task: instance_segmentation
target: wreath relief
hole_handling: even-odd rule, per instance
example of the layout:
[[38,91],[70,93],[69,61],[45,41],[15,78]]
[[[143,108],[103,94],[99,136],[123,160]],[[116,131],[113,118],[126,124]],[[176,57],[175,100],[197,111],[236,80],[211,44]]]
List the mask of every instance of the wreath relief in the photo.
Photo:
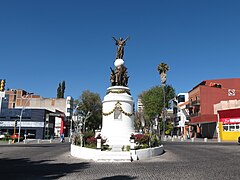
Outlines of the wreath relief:
[[135,113],[133,112],[134,113],[129,113],[124,111],[121,106],[122,104],[118,101],[115,105],[115,106],[112,111],[111,111],[107,113],[102,112],[103,115],[106,116],[111,115],[109,114],[115,113],[113,112],[117,109],[125,115],[127,116],[131,116]]

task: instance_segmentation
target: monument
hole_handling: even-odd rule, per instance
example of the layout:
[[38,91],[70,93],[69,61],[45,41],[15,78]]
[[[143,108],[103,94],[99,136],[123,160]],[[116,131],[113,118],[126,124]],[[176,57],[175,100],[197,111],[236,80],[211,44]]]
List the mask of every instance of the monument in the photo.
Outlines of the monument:
[[103,100],[102,105],[103,106],[102,113],[102,128],[101,133],[102,137],[107,139],[106,143],[111,147],[120,151],[122,146],[130,145],[130,137],[133,132],[134,134],[134,102],[128,87],[128,81],[129,77],[127,74],[127,69],[124,63],[123,54],[124,56],[124,47],[129,37],[125,39],[121,38],[120,37],[118,41],[115,37],[112,38],[116,41],[117,49],[116,58],[114,62],[115,69],[111,68],[110,83],[111,86],[107,89],[107,92]]
[[[159,155],[163,153],[163,146],[135,150],[135,144],[133,138],[130,143],[131,134],[135,132],[134,127],[134,102],[128,87],[128,81],[129,77],[127,74],[127,69],[123,58],[124,52],[124,47],[128,38],[124,40],[121,38],[118,40],[113,37],[116,42],[117,48],[116,58],[114,62],[114,69],[110,68],[111,70],[110,81],[110,87],[107,88],[107,92],[103,100],[102,105],[102,129],[100,133],[102,138],[106,139],[106,144],[110,145],[110,149],[106,151],[102,151],[100,148],[101,139],[97,144],[97,149],[87,148],[71,144],[71,155],[75,157],[86,159],[91,159],[98,162],[128,162],[141,159],[147,159],[151,157]],[[126,147],[130,146],[130,150]]]

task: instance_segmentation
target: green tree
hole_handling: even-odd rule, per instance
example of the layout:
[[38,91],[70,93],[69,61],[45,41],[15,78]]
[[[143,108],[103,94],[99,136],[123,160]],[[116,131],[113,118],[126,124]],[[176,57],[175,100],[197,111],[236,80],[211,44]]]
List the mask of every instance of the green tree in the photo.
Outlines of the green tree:
[[84,90],[78,100],[75,101],[76,104],[79,104],[77,113],[81,116],[82,116],[85,122],[83,122],[84,126],[85,126],[84,129],[85,131],[85,127],[88,131],[94,131],[99,128],[99,127],[102,123],[102,102],[99,94],[91,92],[88,90]]
[[162,131],[163,133],[162,135],[164,138],[165,134],[165,130],[166,114],[166,93],[165,89],[166,83],[167,77],[166,79],[167,73],[168,69],[169,71],[169,66],[165,63],[160,63],[157,68],[158,71],[160,75],[162,84],[163,92],[163,99],[164,105],[162,110],[163,124],[162,122],[163,126],[163,131]]
[[165,106],[167,109],[169,106],[169,104],[167,103],[164,105],[164,90],[166,94],[166,100],[165,102],[169,102],[169,101],[175,97],[175,91],[173,87],[169,85],[167,85],[163,87],[161,86],[156,86],[147,91],[143,92],[140,96],[143,106],[143,112],[145,121],[145,125],[146,125],[148,129],[151,129],[154,123],[156,118],[159,119],[160,115],[161,117],[163,107]]
[[62,96],[62,90],[61,92],[62,88],[60,82],[57,89],[57,98],[61,98]]
[[167,72],[170,68],[169,67],[166,63],[160,63],[157,68],[158,71],[160,75],[163,87],[165,84],[166,86],[166,78]]
[[134,121],[134,127],[136,131],[140,131],[142,129],[141,120],[141,112],[135,112]]
[[62,81],[62,83],[59,83],[57,90],[57,98],[64,98],[65,90],[65,81]]
[[61,90],[61,98],[64,98],[65,90],[65,81],[62,81]]

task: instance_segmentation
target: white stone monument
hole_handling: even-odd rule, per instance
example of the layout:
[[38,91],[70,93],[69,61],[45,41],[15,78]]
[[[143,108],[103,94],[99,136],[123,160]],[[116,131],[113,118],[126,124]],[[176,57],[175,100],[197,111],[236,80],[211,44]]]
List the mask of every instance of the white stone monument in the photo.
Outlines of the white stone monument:
[[111,79],[111,86],[107,89],[107,93],[103,100],[103,104],[102,115],[103,113],[102,122],[102,128],[101,133],[102,137],[107,139],[106,145],[107,143],[111,147],[120,147],[130,145],[130,137],[133,132],[134,134],[134,102],[132,97],[130,93],[130,89],[127,87],[128,79],[127,73],[127,69],[124,65],[124,60],[119,58],[123,56],[123,47],[126,40],[121,39],[117,40],[114,38],[116,40],[118,47],[116,59],[114,63],[115,70],[110,69],[112,70]]
[[121,146],[125,145],[130,145],[130,137],[133,132],[134,134],[134,111],[133,107],[134,102],[128,87],[120,86],[112,86],[107,89],[107,94],[104,98],[103,103],[103,110],[102,129],[101,133],[104,138],[107,138],[107,144],[112,145],[121,145]]

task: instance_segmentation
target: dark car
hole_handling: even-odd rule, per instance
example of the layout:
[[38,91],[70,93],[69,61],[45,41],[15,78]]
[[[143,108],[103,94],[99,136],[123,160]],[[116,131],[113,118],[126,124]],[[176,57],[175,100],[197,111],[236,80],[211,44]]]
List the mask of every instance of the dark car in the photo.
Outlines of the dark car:
[[240,145],[240,135],[238,138],[238,142]]

